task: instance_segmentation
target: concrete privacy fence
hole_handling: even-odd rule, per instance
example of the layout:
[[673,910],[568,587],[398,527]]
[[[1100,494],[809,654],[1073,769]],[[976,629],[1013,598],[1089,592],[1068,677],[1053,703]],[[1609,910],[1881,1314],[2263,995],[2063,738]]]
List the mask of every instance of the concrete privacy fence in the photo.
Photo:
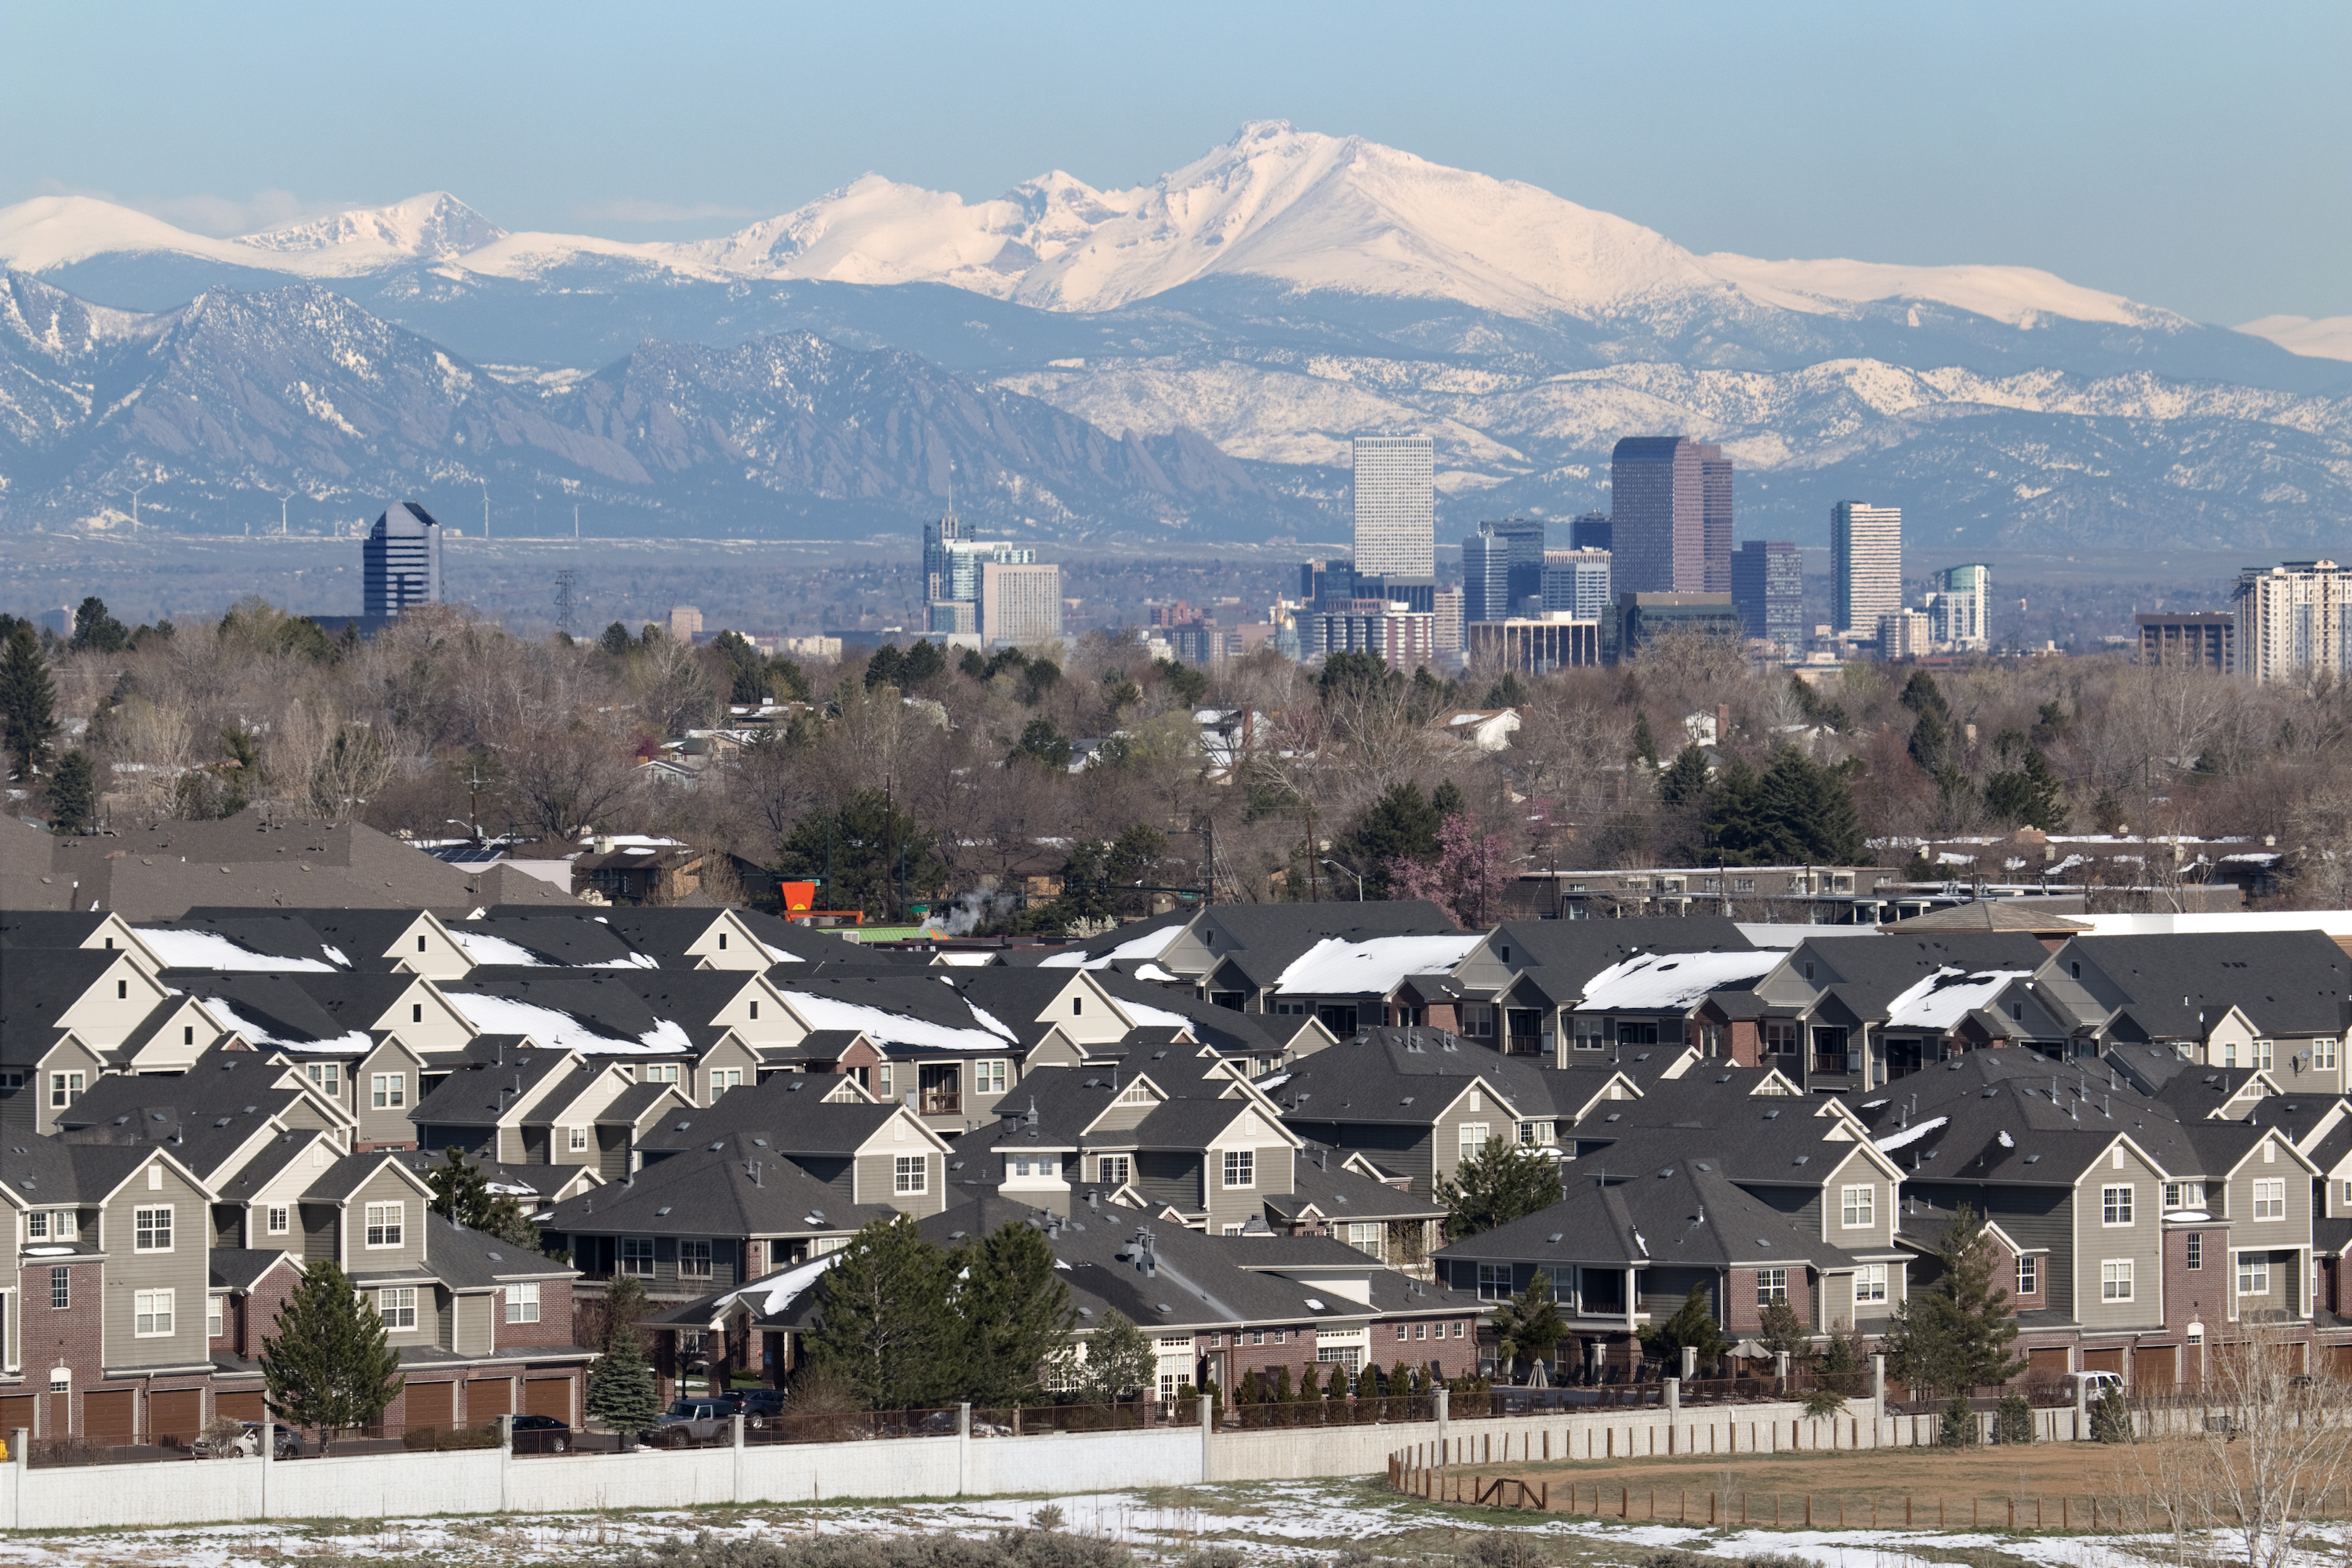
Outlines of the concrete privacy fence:
[[[0,1530],[163,1526],[275,1518],[359,1520],[436,1513],[542,1512],[1013,1494],[1381,1474],[1401,1454],[1416,1466],[1696,1453],[1906,1446],[1932,1438],[1934,1417],[1879,1416],[1869,1400],[1852,1401],[1848,1416],[1809,1418],[1793,1404],[1548,1414],[1450,1421],[1442,1397],[1433,1421],[1234,1431],[1216,1428],[1205,1408],[1200,1426],[973,1438],[966,1410],[957,1433],[889,1439],[746,1446],[740,1416],[726,1447],[516,1458],[509,1432],[499,1449],[276,1459],[265,1457],[172,1463],[29,1468],[25,1432],[11,1434],[9,1464],[0,1468]],[[2075,1436],[2074,1411],[2038,1412],[2044,1440]]]

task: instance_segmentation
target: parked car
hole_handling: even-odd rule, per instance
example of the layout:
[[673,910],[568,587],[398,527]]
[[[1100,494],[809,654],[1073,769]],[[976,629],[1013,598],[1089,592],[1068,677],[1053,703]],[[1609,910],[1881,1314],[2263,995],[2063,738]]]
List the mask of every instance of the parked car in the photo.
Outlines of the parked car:
[[510,1418],[514,1450],[517,1454],[561,1454],[568,1451],[573,1443],[572,1430],[566,1422],[543,1415],[520,1415]]
[[721,1441],[729,1436],[730,1421],[738,1407],[732,1400],[706,1398],[680,1399],[675,1401],[655,1426],[645,1434],[645,1441],[655,1446],[682,1447]]
[[[254,1457],[261,1452],[263,1423],[247,1420],[240,1423],[237,1434],[224,1442],[200,1436],[192,1447],[192,1454],[198,1458],[215,1458]],[[272,1457],[280,1460],[299,1458],[302,1451],[299,1437],[284,1424],[274,1424],[275,1440]]]
[[737,1397],[740,1413],[744,1415],[747,1426],[756,1428],[763,1427],[782,1415],[787,1396],[785,1390],[772,1388],[753,1388],[741,1391]]

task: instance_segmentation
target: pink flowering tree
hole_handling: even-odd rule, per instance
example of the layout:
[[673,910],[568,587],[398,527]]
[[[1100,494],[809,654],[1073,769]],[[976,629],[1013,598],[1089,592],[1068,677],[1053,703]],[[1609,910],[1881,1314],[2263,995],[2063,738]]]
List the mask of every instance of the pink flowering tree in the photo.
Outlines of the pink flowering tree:
[[1430,900],[1444,908],[1464,929],[1479,929],[1500,919],[1503,892],[1513,876],[1505,837],[1484,830],[1466,812],[1447,816],[1437,834],[1437,854],[1433,860],[1394,858],[1386,867],[1393,897]]

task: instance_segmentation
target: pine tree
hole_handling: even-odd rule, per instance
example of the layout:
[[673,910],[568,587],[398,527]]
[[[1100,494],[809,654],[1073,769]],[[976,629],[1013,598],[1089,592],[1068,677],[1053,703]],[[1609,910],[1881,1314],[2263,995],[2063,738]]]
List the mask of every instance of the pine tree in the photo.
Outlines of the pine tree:
[[1052,1248],[1035,1226],[1016,1221],[960,1248],[950,1263],[960,1277],[953,1303],[962,1339],[959,1359],[962,1397],[977,1405],[999,1407],[1035,1398],[1045,1369],[1066,1352],[1076,1319],[1067,1285],[1058,1274]]
[[946,1364],[959,1338],[949,1307],[950,1279],[947,1256],[920,1236],[911,1217],[902,1214],[871,1221],[858,1231],[824,1277],[820,1327],[809,1345],[816,1366],[844,1380],[869,1408],[908,1408],[931,1405],[954,1383],[954,1370]]
[[1388,867],[1394,861],[1432,861],[1438,854],[1437,837],[1445,817],[1414,784],[1407,780],[1393,786],[1366,809],[1355,826],[1334,846],[1339,858],[1364,878],[1366,897],[1393,897]]
[[330,1258],[310,1263],[276,1319],[276,1335],[264,1339],[260,1359],[268,1409],[291,1424],[319,1431],[323,1452],[336,1432],[366,1426],[377,1419],[404,1386],[398,1353],[389,1346],[386,1327],[373,1307],[360,1298],[341,1268]]
[[2026,1361],[2009,1353],[2019,1331],[2008,1292],[1991,1284],[2000,1255],[1972,1207],[1961,1205],[1938,1239],[1936,1252],[1942,1272],[1930,1287],[1915,1289],[1897,1309],[1883,1342],[1891,1367],[1906,1383],[1964,1394],[1969,1387],[2002,1384],[2025,1368]]
[[1669,807],[1703,804],[1710,785],[1710,772],[1704,752],[1695,743],[1687,744],[1660,776],[1658,788],[1661,803]]
[[660,1417],[661,1409],[654,1373],[645,1356],[640,1335],[630,1320],[608,1313],[604,1352],[591,1368],[585,1400],[586,1415],[609,1430],[631,1437],[652,1427]]
[[1568,1326],[1558,1308],[1550,1275],[1539,1270],[1533,1275],[1527,1288],[1496,1306],[1493,1314],[1498,1351],[1506,1370],[1522,1357],[1537,1362],[1549,1361],[1559,1342],[1568,1335]]
[[2027,749],[2021,765],[2014,770],[1999,773],[1987,781],[1984,800],[1988,812],[2000,821],[2055,832],[2063,830],[2068,815],[2063,799],[2063,784],[2038,749]]
[[1646,710],[1638,711],[1631,737],[1631,758],[1647,764],[1654,771],[1659,767],[1659,753],[1656,741]]
[[1776,1297],[1761,1310],[1757,1339],[1769,1352],[1800,1354],[1810,1345],[1810,1332],[1786,1300]]
[[516,1196],[491,1193],[488,1176],[455,1144],[446,1147],[444,1162],[427,1170],[427,1181],[435,1192],[431,1209],[461,1227],[509,1242],[535,1253],[542,1246],[539,1229]]
[[130,630],[110,612],[100,597],[90,595],[85,598],[75,616],[75,629],[68,646],[72,651],[119,652],[130,645]]
[[1433,1196],[1449,1210],[1446,1229],[1449,1239],[1458,1241],[1551,1206],[1564,1200],[1558,1163],[1547,1155],[1499,1138],[1493,1138],[1479,1151],[1459,1163],[1454,1177],[1439,1176],[1433,1184]]
[[[1120,1400],[1138,1390],[1156,1391],[1157,1358],[1150,1342],[1131,1320],[1115,1310],[1109,1310],[1087,1339],[1083,1369],[1088,1399],[1099,1404]],[[1279,1388],[1274,1398],[1287,1399],[1287,1388]]]
[[1693,1285],[1682,1307],[1664,1323],[1639,1331],[1643,1350],[1653,1360],[1671,1363],[1667,1375],[1680,1376],[1679,1353],[1685,1347],[1696,1351],[1696,1363],[1701,1368],[1713,1367],[1729,1346],[1709,1309],[1706,1286]]
[[96,795],[95,768],[88,753],[77,747],[61,757],[49,783],[48,795],[52,825],[57,831],[66,833],[88,833],[95,825]]
[[0,738],[13,763],[12,778],[31,779],[57,729],[55,685],[30,623],[19,622],[9,636],[5,654],[0,656]]

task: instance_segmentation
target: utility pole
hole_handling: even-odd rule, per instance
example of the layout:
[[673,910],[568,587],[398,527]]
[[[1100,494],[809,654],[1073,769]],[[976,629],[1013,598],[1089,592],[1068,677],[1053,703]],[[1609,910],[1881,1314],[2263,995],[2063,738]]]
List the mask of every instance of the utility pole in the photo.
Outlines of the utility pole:
[[559,629],[567,637],[572,635],[573,613],[573,597],[575,573],[573,569],[564,568],[556,572],[556,598]]
[[490,535],[490,507],[487,483],[486,479],[481,481],[484,503],[484,515],[483,536],[487,542]]
[[574,532],[575,542],[579,540],[580,534],[579,506],[576,502],[573,507],[574,518]]

